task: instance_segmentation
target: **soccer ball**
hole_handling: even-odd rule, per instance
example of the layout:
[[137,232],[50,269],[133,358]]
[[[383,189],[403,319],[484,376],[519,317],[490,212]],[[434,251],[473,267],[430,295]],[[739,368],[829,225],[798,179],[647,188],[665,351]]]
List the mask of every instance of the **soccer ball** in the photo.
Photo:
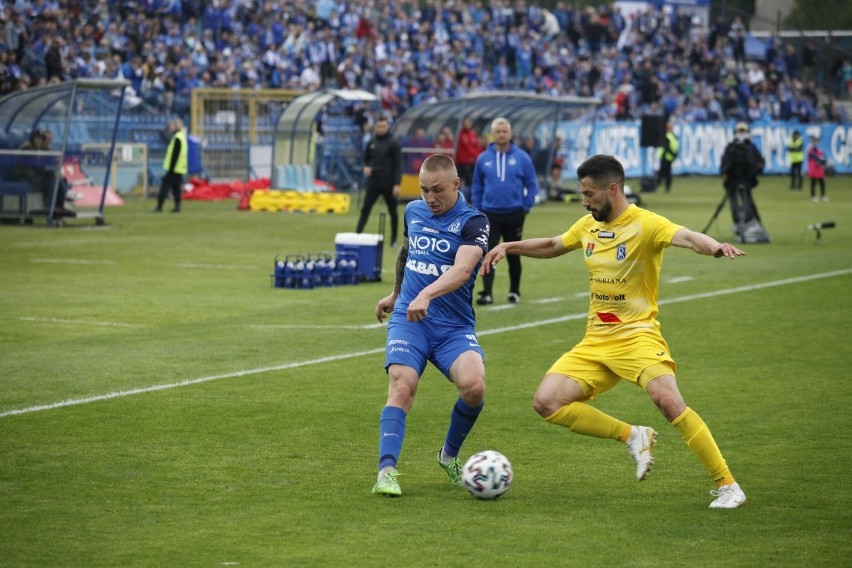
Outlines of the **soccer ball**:
[[480,499],[496,499],[507,491],[513,479],[513,468],[508,459],[502,454],[496,451],[489,450],[477,453],[470,457],[464,466],[462,473],[462,478],[465,488],[474,496]]

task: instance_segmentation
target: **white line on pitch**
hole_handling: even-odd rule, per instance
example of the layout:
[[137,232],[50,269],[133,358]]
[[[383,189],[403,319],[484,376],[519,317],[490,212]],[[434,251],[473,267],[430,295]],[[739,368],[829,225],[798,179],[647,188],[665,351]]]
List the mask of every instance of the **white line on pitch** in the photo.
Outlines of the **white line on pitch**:
[[363,330],[374,329],[384,327],[384,324],[378,323],[373,324],[357,325],[321,325],[299,324],[252,324],[248,326],[250,327],[270,329],[323,329],[336,330],[340,329],[345,330]]
[[92,321],[72,319],[52,318],[30,317],[18,317],[17,320],[22,321],[34,322],[67,324],[80,325],[89,325],[111,327],[142,327],[138,324],[133,324],[113,322],[96,321]]
[[514,309],[517,305],[518,304],[505,304],[503,305],[491,306],[487,309],[490,311],[497,311],[510,309]]
[[[563,297],[552,297],[550,298],[546,298],[528,301],[529,304],[546,304],[560,302],[566,299]],[[502,305],[493,306],[486,308],[490,311],[504,310],[508,309],[512,309],[518,306],[518,304],[504,304]],[[588,296],[588,293],[584,293],[580,295],[584,297]]]
[[82,259],[60,258],[35,258],[30,261],[36,263],[63,264],[99,265],[111,265],[116,263],[111,260],[92,260]]
[[[531,301],[530,304],[546,304],[560,302],[566,299],[563,297],[554,297],[550,298],[545,298]],[[585,292],[581,295],[586,297],[589,293]]]
[[685,276],[681,277],[677,277],[671,278],[666,280],[667,283],[678,283],[687,282],[693,280],[694,278],[690,276]]
[[260,373],[286,370],[306,366],[325,363],[368,355],[381,353],[385,351],[384,347],[378,349],[325,357],[316,359],[273,366],[204,377],[196,379],[191,379],[172,383],[112,392],[106,394],[76,399],[67,400],[54,403],[0,413],[0,418],[7,416],[54,409],[146,393],[199,384],[216,380],[246,376]]
[[257,266],[247,265],[231,265],[209,264],[187,263],[180,263],[176,265],[179,268],[190,268],[209,269],[240,270],[254,270],[259,268]]
[[[242,377],[257,374],[284,370],[383,353],[385,347],[375,349],[332,356],[268,367],[258,368],[158,385],[108,393],[84,398],[66,400],[54,403],[0,412],[0,418],[84,404],[128,396],[199,384],[222,379]],[[781,286],[852,274],[852,268],[848,268],[829,272],[797,277],[762,283],[660,300],[657,304],[671,304],[759,290]],[[586,318],[588,313],[578,313],[554,318],[477,332],[477,335],[484,336],[517,331],[525,329]]]

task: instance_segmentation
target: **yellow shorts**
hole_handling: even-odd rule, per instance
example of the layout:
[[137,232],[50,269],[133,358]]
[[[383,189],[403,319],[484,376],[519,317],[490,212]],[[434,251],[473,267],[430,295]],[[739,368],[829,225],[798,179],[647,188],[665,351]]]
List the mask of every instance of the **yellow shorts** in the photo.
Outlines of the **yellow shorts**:
[[547,373],[557,373],[572,378],[581,386],[587,399],[592,399],[615,386],[621,380],[626,380],[644,389],[650,380],[665,374],[674,374],[676,366],[669,352],[668,345],[656,329],[635,329],[626,334],[622,332],[617,338],[607,334],[587,333],[583,339],[568,352],[562,355],[551,367]]

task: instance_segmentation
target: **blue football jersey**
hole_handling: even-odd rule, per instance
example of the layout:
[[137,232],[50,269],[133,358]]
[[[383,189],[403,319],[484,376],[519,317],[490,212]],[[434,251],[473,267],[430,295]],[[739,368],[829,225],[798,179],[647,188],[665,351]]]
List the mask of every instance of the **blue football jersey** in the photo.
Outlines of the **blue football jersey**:
[[[453,264],[459,247],[463,245],[477,246],[487,253],[489,228],[487,217],[467,203],[460,193],[456,206],[443,215],[434,216],[422,198],[411,202],[406,207],[404,219],[405,225],[404,234],[408,241],[408,255],[401,290],[396,302],[391,320],[405,321],[407,308],[421,290],[435,281]],[[438,297],[431,301],[425,321],[437,324],[464,325],[475,326],[472,296],[480,261],[464,284],[453,292]]]

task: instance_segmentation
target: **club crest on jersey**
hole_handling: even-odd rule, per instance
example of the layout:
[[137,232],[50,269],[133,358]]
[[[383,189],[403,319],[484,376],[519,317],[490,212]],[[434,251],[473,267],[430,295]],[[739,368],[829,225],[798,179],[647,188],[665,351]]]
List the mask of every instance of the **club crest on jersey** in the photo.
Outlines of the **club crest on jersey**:
[[622,261],[626,258],[627,254],[626,244],[619,244],[616,250],[616,258],[618,261]]
[[595,244],[591,242],[587,244],[585,252],[586,256],[589,257],[591,256],[594,250],[595,246]]
[[460,220],[456,220],[449,226],[448,231],[454,234],[458,234],[459,233],[461,228],[461,224]]

